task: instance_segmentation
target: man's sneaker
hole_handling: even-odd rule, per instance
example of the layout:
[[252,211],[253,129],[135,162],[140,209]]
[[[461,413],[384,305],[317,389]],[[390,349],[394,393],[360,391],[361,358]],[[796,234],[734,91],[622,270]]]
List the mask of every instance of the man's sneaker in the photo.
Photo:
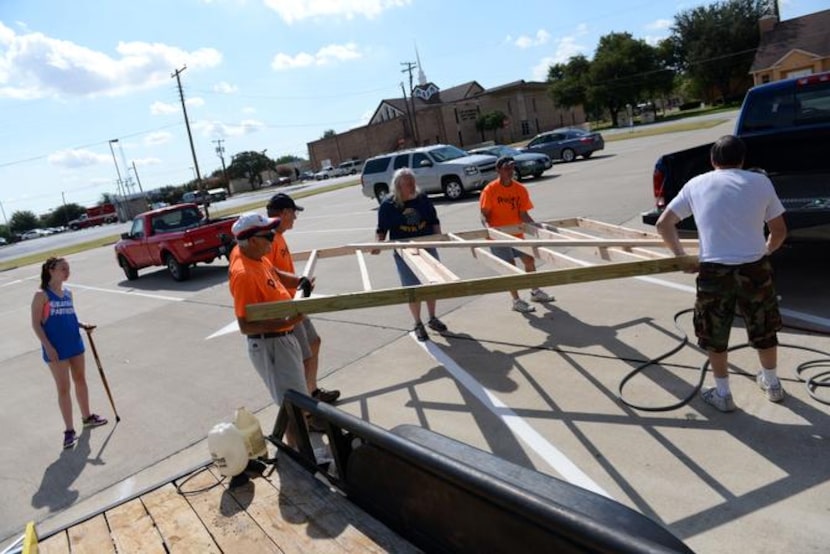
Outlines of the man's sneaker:
[[67,430],[64,432],[63,447],[65,449],[70,449],[77,443],[77,438],[76,434],[74,430]]
[[417,339],[422,342],[429,340],[428,334],[422,322],[417,322],[413,330],[415,334]]
[[96,414],[92,414],[83,420],[83,424],[85,428],[90,428],[105,425],[108,423],[108,420]]
[[533,289],[530,294],[530,297],[533,302],[537,302],[541,303],[554,301],[554,297],[548,294],[540,289]]
[[535,307],[529,305],[527,302],[520,298],[516,298],[513,302],[512,310],[522,313],[528,313],[535,312]]
[[736,409],[731,393],[724,397],[718,395],[716,387],[701,390],[701,396],[704,402],[711,405],[721,412],[730,412]]
[[342,393],[338,390],[329,390],[318,388],[313,391],[311,396],[315,399],[321,402],[332,404],[336,402],[339,398]]
[[785,396],[785,393],[780,381],[776,379],[776,382],[769,385],[764,377],[763,370],[757,374],[756,381],[759,387],[766,396],[769,401],[774,402],[779,402],[783,400]]
[[437,332],[442,333],[447,331],[448,327],[436,317],[431,317],[427,324],[429,328]]

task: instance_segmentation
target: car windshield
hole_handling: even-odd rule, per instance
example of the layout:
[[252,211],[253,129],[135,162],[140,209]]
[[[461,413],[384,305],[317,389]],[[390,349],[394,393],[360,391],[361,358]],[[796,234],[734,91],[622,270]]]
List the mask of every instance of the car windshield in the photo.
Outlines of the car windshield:
[[500,156],[516,156],[522,153],[518,150],[509,146],[499,145],[501,146],[496,146],[492,148],[492,152]]
[[454,146],[442,146],[442,147],[431,150],[428,153],[438,162],[443,162],[467,156],[468,154],[463,150]]

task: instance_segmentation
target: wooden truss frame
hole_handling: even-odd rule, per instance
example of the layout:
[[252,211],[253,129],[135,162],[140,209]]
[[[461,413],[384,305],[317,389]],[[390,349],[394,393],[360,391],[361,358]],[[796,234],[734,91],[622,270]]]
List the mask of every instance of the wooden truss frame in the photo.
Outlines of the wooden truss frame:
[[[497,292],[679,271],[688,268],[698,261],[696,255],[675,257],[665,247],[659,235],[584,218],[569,218],[511,227],[491,228],[425,237],[415,241],[362,243],[296,253],[292,256],[295,262],[305,261],[303,276],[312,277],[319,259],[338,256],[355,256],[364,291],[248,305],[249,321],[262,321],[301,313],[310,314],[485,294]],[[420,278],[423,285],[376,290],[372,288],[365,255],[373,251],[395,249]],[[474,258],[504,275],[462,280],[449,268],[429,253],[426,249],[469,248]],[[495,246],[509,246],[558,267],[529,273],[494,256],[489,249]],[[680,240],[686,250],[696,252],[698,240]],[[587,250],[598,255],[599,261],[578,258]],[[517,238],[510,233],[524,232],[525,238]],[[555,249],[569,249],[567,254]]]

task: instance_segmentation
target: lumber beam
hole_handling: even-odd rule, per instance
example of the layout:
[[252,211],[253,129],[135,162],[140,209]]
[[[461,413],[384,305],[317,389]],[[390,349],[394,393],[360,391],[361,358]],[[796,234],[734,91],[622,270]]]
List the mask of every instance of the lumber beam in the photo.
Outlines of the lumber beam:
[[416,302],[427,300],[471,296],[522,289],[587,282],[677,271],[692,267],[697,263],[697,256],[677,257],[555,270],[457,281],[448,283],[432,284],[321,297],[304,298],[299,300],[255,304],[247,306],[247,316],[250,321],[263,321],[302,313],[307,314],[339,311]]

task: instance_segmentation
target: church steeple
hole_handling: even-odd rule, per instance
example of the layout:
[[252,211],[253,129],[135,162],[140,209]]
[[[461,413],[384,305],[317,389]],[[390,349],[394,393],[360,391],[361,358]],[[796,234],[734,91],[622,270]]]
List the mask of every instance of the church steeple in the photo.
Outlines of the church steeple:
[[416,43],[415,47],[416,53],[416,60],[418,68],[418,82],[420,86],[425,86],[428,82],[425,74],[423,70],[418,51]]

